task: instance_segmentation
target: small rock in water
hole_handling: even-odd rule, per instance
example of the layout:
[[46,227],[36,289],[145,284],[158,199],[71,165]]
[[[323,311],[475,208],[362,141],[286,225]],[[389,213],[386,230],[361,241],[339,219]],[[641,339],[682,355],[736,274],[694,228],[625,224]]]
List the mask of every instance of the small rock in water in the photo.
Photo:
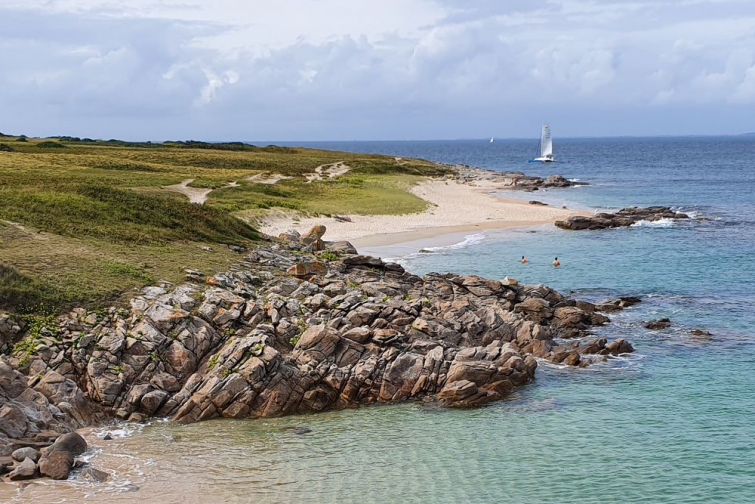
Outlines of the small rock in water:
[[295,434],[299,435],[303,435],[312,432],[312,429],[305,425],[299,425],[291,427],[287,427],[284,429]]
[[698,329],[696,329],[691,331],[691,334],[695,336],[712,336],[712,333],[709,332],[704,330]]
[[91,467],[87,467],[81,472],[81,476],[87,479],[91,480],[95,482],[103,482],[107,480],[111,476],[107,473],[96,469]]
[[433,251],[425,248],[423,248],[418,251],[420,253],[433,253]]
[[671,326],[671,321],[667,318],[660,318],[662,319],[653,320],[645,323],[644,327],[651,330],[660,330],[665,329]]
[[111,434],[112,433],[106,433],[106,435],[101,439],[106,440],[112,440],[113,438]]

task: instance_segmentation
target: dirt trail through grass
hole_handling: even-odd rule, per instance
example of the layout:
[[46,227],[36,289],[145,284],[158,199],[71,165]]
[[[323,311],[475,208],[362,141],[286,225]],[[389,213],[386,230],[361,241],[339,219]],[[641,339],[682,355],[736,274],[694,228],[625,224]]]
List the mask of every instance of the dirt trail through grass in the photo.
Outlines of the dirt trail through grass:
[[[182,193],[188,197],[191,203],[201,204],[205,203],[209,194],[214,189],[196,188],[188,186],[195,180],[193,179],[187,179],[178,184],[163,187],[166,189]],[[233,181],[228,183],[225,187],[231,188],[240,186],[238,182]]]
[[179,192],[187,196],[191,203],[204,204],[207,198],[207,196],[213,189],[206,189],[189,187],[188,184],[192,183],[195,179],[187,179],[178,184],[164,187],[166,189]]
[[278,174],[269,173],[265,172],[267,173],[262,173],[251,176],[244,179],[250,182],[262,184],[273,185],[282,180],[294,178],[293,177],[285,176]]
[[316,180],[324,180],[324,174],[326,174],[328,179],[343,175],[349,172],[351,168],[343,162],[339,161],[334,163],[321,165],[315,168],[315,173],[304,174],[307,179],[307,183],[311,183]]

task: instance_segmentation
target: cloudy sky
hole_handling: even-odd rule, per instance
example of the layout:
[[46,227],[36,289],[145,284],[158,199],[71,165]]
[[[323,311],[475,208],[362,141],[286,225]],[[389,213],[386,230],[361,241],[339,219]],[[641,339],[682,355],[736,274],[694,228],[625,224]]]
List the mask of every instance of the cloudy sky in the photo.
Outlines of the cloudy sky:
[[65,134],[105,138],[144,139],[269,140],[434,139],[535,136],[542,120],[550,121],[557,136],[582,136],[740,133],[755,129],[755,0],[0,0],[0,132],[32,135]]

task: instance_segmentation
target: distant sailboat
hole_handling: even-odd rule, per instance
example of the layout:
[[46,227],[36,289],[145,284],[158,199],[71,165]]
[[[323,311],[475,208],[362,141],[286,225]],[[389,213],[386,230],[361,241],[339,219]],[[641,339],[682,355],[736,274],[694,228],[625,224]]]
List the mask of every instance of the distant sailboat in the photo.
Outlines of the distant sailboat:
[[548,123],[543,123],[538,151],[539,156],[529,162],[554,162],[552,138]]
[[490,142],[491,143],[495,142],[494,141],[494,137],[491,137]]

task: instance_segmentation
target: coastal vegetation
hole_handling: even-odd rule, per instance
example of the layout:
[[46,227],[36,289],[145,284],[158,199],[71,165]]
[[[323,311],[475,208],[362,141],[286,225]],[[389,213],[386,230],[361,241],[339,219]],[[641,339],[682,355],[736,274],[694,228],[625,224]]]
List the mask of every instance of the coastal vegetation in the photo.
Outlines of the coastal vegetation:
[[[46,139],[3,135],[0,153],[0,310],[57,312],[75,306],[95,307],[124,300],[144,285],[162,281],[174,283],[183,279],[185,269],[198,269],[208,273],[221,271],[240,259],[238,252],[261,238],[255,225],[270,212],[286,211],[305,215],[360,214],[398,214],[422,211],[427,203],[406,190],[423,177],[443,175],[446,169],[431,162],[374,155],[274,146],[255,146],[238,142],[214,143],[192,141],[159,143],[93,139],[62,136]],[[187,188],[208,190],[204,204],[191,204],[186,195],[168,187],[187,182]],[[307,176],[333,164],[343,164],[348,170],[311,179]],[[262,183],[254,176],[275,177]]]

